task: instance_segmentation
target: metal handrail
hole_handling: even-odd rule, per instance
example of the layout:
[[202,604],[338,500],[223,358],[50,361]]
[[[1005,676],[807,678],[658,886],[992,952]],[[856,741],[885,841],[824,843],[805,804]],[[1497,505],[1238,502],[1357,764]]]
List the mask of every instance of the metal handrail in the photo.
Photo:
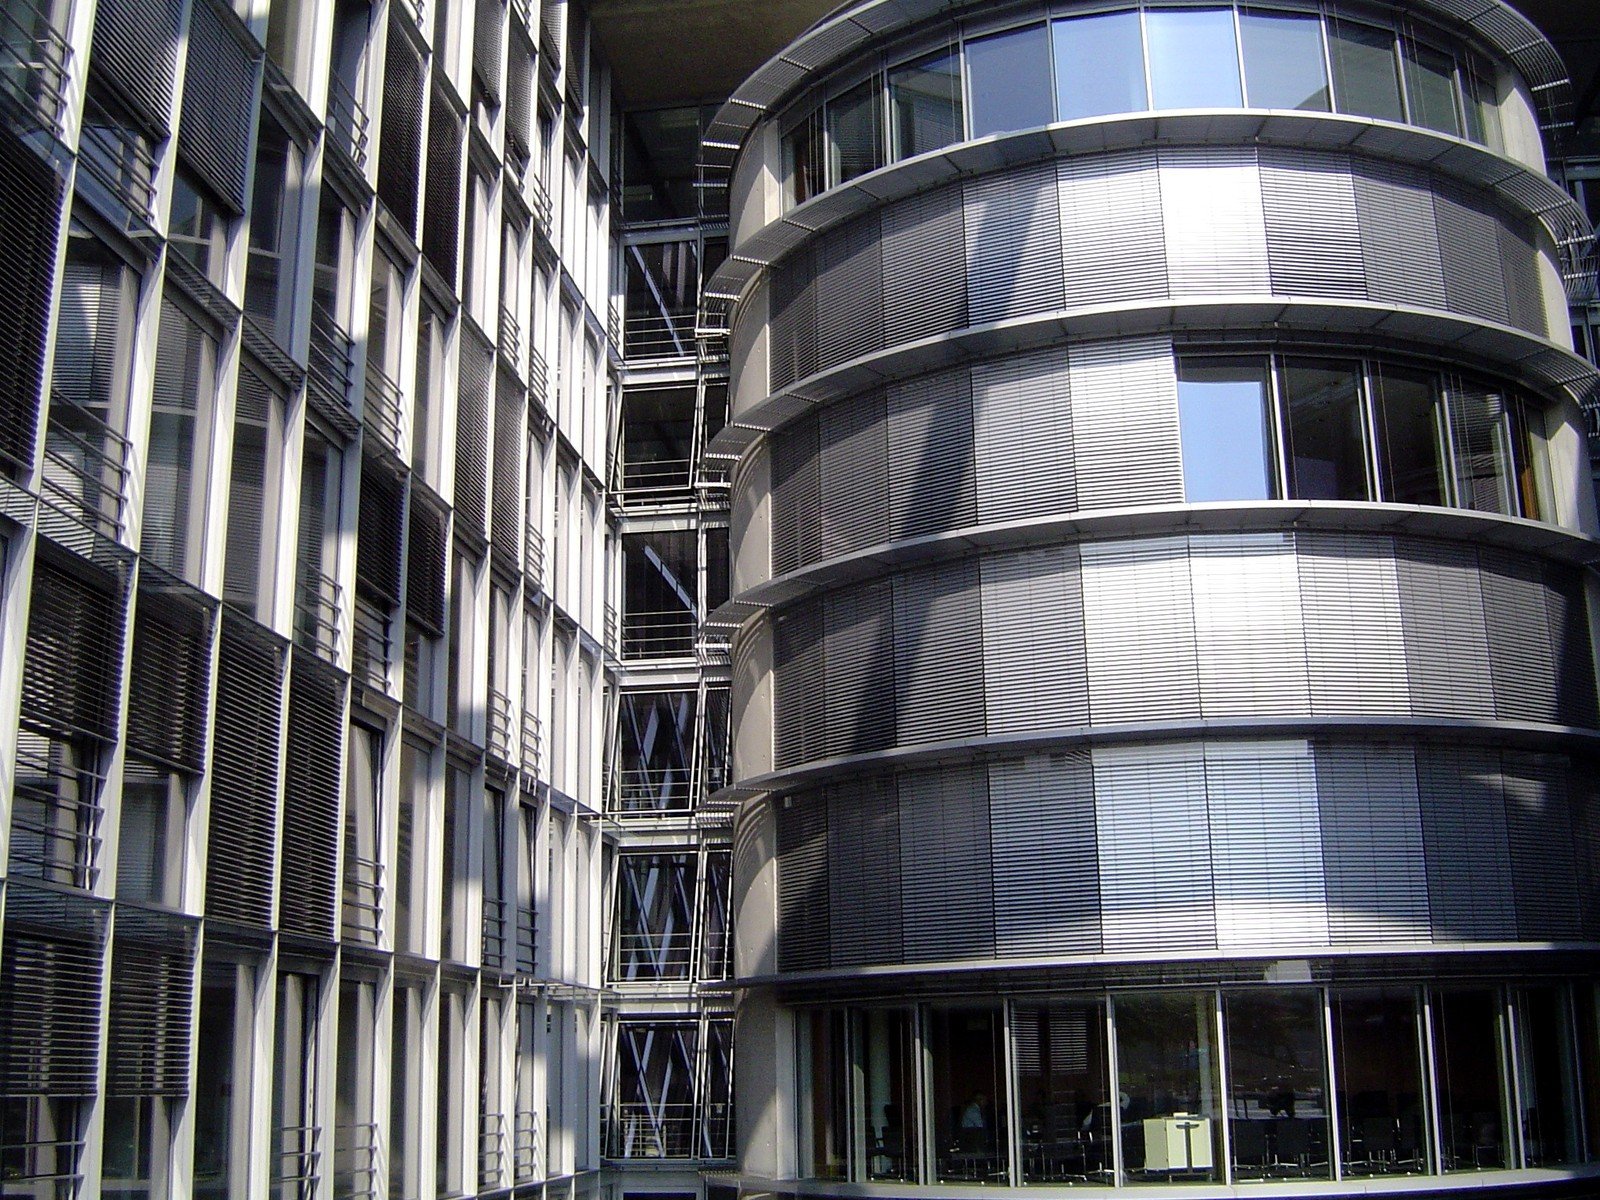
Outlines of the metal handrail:
[[338,136],[336,143],[360,170],[366,170],[369,141],[369,119],[364,108],[351,89],[336,73],[330,74],[327,113],[327,129]]
[[500,348],[513,363],[520,360],[521,340],[520,325],[508,303],[502,302],[499,309],[499,338]]
[[481,1188],[492,1187],[499,1179],[506,1161],[507,1123],[503,1113],[483,1113],[479,1138],[479,1179]]
[[482,902],[483,906],[481,955],[484,967],[502,968],[505,964],[508,939],[506,930],[508,901],[485,897]]
[[[104,814],[98,802],[105,776],[77,769],[66,770],[19,744],[16,753],[10,857],[12,873],[29,873],[19,869],[25,864],[38,867],[37,877],[91,889],[98,884],[100,872],[98,861],[103,839],[99,831]],[[39,786],[29,781],[34,777],[42,777],[74,790],[85,791],[92,797],[86,800],[66,800],[56,788]],[[22,848],[30,834],[38,839],[40,855],[31,858]],[[30,801],[40,809],[39,823],[29,821],[22,813]],[[46,846],[69,847],[66,858],[56,857],[46,852]],[[93,782],[91,787],[84,789],[85,776]],[[52,814],[59,814],[59,821],[52,821]]]
[[544,571],[544,539],[541,531],[535,522],[529,520],[526,525],[524,543],[524,574],[537,586],[542,584]]
[[622,307],[618,298],[614,296],[608,300],[608,316],[607,329],[609,338],[614,346],[622,345],[623,321]]
[[618,931],[615,935],[614,951],[609,973],[615,982],[629,982],[650,980],[691,978],[694,960],[692,931],[687,928],[673,933],[630,933]]
[[519,1110],[513,1117],[514,1154],[513,1165],[514,1178],[519,1182],[525,1181],[535,1176],[539,1168],[540,1144],[538,1114],[530,1110]]
[[369,359],[365,367],[363,424],[398,453],[402,445],[405,432],[406,408],[400,387],[383,369]]
[[624,461],[622,468],[621,491],[624,502],[644,503],[676,498],[687,499],[693,496],[692,459],[659,459],[644,461]]
[[[69,1156],[69,1161],[75,1165],[80,1162],[80,1156],[85,1145],[85,1139],[69,1137],[54,1139],[6,1140],[6,1148],[10,1153],[4,1178],[9,1183],[35,1182],[39,1183],[62,1182],[80,1183],[84,1177],[81,1171],[44,1171],[32,1168],[35,1158],[44,1158],[51,1150],[58,1165],[65,1151]],[[76,1190],[68,1191],[58,1190],[57,1194],[76,1194]],[[20,1168],[16,1165],[19,1151],[22,1164]]]
[[603,1105],[603,1122],[606,1134],[605,1158],[697,1158],[696,1119],[698,1106],[693,1103],[626,1102]]
[[386,897],[385,866],[381,861],[346,853],[342,887],[343,908],[341,918],[341,926],[347,934],[358,939],[365,938],[375,939],[379,936]]
[[[334,1173],[336,1194],[358,1200],[377,1200],[380,1169],[378,1142],[379,1125],[374,1122],[335,1127]],[[365,1186],[356,1184],[358,1179],[365,1179]],[[341,1139],[347,1143],[341,1148]]]
[[628,313],[624,322],[623,352],[627,358],[672,358],[691,357],[696,354],[696,310],[688,309],[680,312],[664,312],[660,310]]
[[684,811],[693,807],[693,781],[690,769],[686,766],[680,768],[617,768],[612,771],[617,809],[626,812],[661,812]]
[[[25,25],[16,11],[0,8],[0,80],[22,105],[34,107],[41,126],[53,133],[60,133],[66,106],[66,79],[73,50],[66,38],[49,23],[41,12],[33,10],[34,21]],[[8,36],[4,29],[22,36]]]
[[515,911],[516,961],[515,965],[518,972],[524,974],[533,974],[536,969],[536,946],[537,924],[536,913],[532,906],[518,903]]
[[686,656],[694,654],[697,623],[694,613],[682,608],[657,612],[630,611],[624,614],[622,621],[621,653],[623,658],[628,659]]
[[542,748],[542,724],[536,711],[531,704],[525,704],[523,712],[521,747],[522,767],[528,774],[536,776],[540,771]]
[[125,527],[126,495],[132,444],[96,414],[53,389],[44,450],[46,461],[66,472],[64,479],[46,470],[40,481],[41,492],[47,492],[77,511],[75,515],[86,526],[118,541]]
[[536,220],[547,236],[551,233],[553,217],[553,203],[546,183],[537,172],[527,177],[526,187],[529,194],[530,206]]
[[322,390],[336,403],[347,408],[351,405],[351,379],[354,367],[354,342],[325,304],[314,300],[311,311],[310,336],[308,359],[310,381],[321,385]]
[[355,607],[354,629],[355,635],[353,673],[369,685],[381,691],[388,691],[392,648],[392,621],[387,613],[375,608],[358,595]]
[[320,571],[308,571],[298,581],[295,604],[297,614],[296,633],[309,648],[319,652],[330,661],[336,659],[341,628],[342,605],[342,589],[335,579]]
[[115,120],[104,107],[92,99],[86,98],[83,118],[80,125],[78,162],[118,200],[147,222],[153,220],[155,195],[156,162],[141,133]]
[[487,718],[488,750],[502,761],[510,761],[512,753],[512,711],[510,697],[491,687],[487,695]]
[[[314,1193],[316,1184],[320,1179],[322,1152],[320,1148],[321,1127],[317,1125],[300,1125],[296,1126],[280,1126],[275,1130],[280,1148],[271,1171],[273,1185],[299,1184],[298,1194],[304,1198]],[[292,1147],[283,1144],[292,1137],[298,1144]]]

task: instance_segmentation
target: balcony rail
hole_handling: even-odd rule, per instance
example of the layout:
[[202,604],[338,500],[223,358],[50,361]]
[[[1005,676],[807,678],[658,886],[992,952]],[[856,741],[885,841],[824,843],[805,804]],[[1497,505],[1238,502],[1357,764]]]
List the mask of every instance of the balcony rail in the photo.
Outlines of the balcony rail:
[[539,717],[531,704],[524,706],[521,735],[521,748],[522,768],[528,774],[538,776],[541,764],[542,742],[542,725]]
[[331,403],[349,409],[351,405],[352,378],[354,366],[354,342],[323,301],[317,300],[312,305],[308,359],[310,383],[318,388]]
[[535,912],[531,905],[517,904],[515,914],[516,956],[516,969],[519,974],[532,975],[536,970],[536,942],[537,924]]
[[687,767],[679,768],[647,768],[617,769],[613,771],[615,805],[619,811],[637,813],[686,811],[693,807],[692,777]]
[[0,7],[0,92],[25,113],[30,113],[39,127],[56,136],[61,132],[66,103],[66,79],[72,51],[64,36],[51,25],[44,15],[26,4]]
[[526,186],[531,208],[536,221],[547,237],[551,235],[553,216],[553,206],[548,188],[545,181],[536,173],[527,177]]
[[14,1140],[0,1137],[0,1158],[5,1164],[3,1179],[8,1185],[35,1184],[54,1184],[54,1187],[20,1189],[15,1193],[20,1196],[77,1196],[84,1176],[77,1169],[85,1143],[83,1138],[35,1139]]
[[334,1172],[334,1193],[341,1197],[349,1197],[353,1200],[377,1200],[379,1171],[378,1142],[378,1125],[373,1123],[338,1126],[335,1133]]
[[646,461],[623,461],[621,491],[625,503],[646,503],[690,499],[693,495],[692,461],[688,459],[658,459]]
[[505,1115],[498,1113],[484,1113],[482,1117],[479,1138],[479,1186],[482,1191],[493,1188],[501,1183],[507,1157],[508,1130]]
[[355,855],[347,851],[345,858],[341,924],[346,937],[372,946],[378,943],[386,895],[384,863]]
[[535,1178],[540,1172],[542,1150],[538,1116],[536,1112],[529,1110],[521,1110],[514,1115],[514,1179],[519,1183]]
[[696,313],[692,310],[680,312],[665,312],[658,310],[628,313],[625,320],[624,355],[629,359],[691,358],[696,355]]
[[321,1171],[320,1127],[315,1125],[281,1126],[274,1132],[278,1151],[271,1164],[271,1185],[268,1191],[280,1200],[308,1200],[316,1193]]
[[521,328],[510,305],[502,302],[499,309],[499,347],[511,362],[520,364],[521,350]]
[[318,570],[307,569],[302,565],[296,593],[296,640],[302,646],[312,650],[328,661],[337,661],[341,625],[342,603],[342,589],[334,579]]
[[698,1158],[696,1131],[697,1105],[690,1103],[627,1102],[604,1105],[603,1120],[605,1135],[604,1157],[616,1159]]
[[124,531],[130,443],[100,417],[59,392],[53,390],[44,449],[45,463],[40,482],[41,497],[90,529],[118,541]]
[[356,679],[381,692],[388,692],[392,654],[392,624],[390,616],[358,595],[355,607],[353,661],[353,674]]
[[511,700],[508,696],[494,688],[489,688],[487,698],[487,728],[488,740],[487,749],[497,758],[504,762],[513,762],[513,729]]
[[622,343],[623,324],[622,307],[617,297],[611,297],[608,302],[607,327],[608,336],[614,347]]
[[547,407],[546,400],[548,393],[549,380],[546,360],[536,348],[530,345],[528,360],[528,377],[530,388],[530,394],[541,407]]
[[637,933],[618,932],[610,971],[615,982],[634,982],[656,980],[686,980],[692,977],[693,951],[691,931],[685,930],[668,933],[649,932]]
[[481,949],[482,965],[488,969],[503,969],[507,961],[508,941],[508,901],[486,897],[483,900],[482,943]]
[[405,431],[405,410],[404,399],[399,385],[392,380],[384,370],[369,360],[365,372],[363,423],[368,430],[398,454],[401,450]]
[[351,89],[336,73],[330,73],[327,113],[327,127],[333,143],[350,158],[351,162],[362,172],[366,170],[369,145],[369,117]]
[[112,199],[124,205],[144,222],[153,222],[154,212],[156,162],[143,134],[118,121],[102,105],[87,97],[80,132],[78,161],[91,177],[109,192]]
[[401,0],[402,9],[409,12],[417,29],[426,36],[428,32],[428,12],[426,0]]
[[544,570],[544,538],[536,523],[530,518],[525,527],[524,571],[528,579],[536,586],[542,585]]
[[29,744],[36,740],[26,735],[19,739],[12,808],[9,873],[92,890],[99,883],[99,856],[103,840],[100,831],[103,814],[98,801],[104,782],[103,776],[83,769],[66,767],[51,761],[47,753]]
[[694,655],[697,625],[694,614],[680,608],[656,612],[629,612],[623,615],[621,651],[623,659],[648,659]]

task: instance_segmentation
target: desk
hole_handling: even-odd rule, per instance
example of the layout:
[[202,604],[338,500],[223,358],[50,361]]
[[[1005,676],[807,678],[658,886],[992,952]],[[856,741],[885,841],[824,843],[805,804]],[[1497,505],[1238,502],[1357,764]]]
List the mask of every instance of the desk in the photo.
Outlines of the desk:
[[1213,1166],[1211,1123],[1209,1118],[1183,1113],[1177,1113],[1167,1117],[1148,1118],[1143,1121],[1145,1148],[1144,1170],[1149,1171],[1183,1172],[1210,1171]]

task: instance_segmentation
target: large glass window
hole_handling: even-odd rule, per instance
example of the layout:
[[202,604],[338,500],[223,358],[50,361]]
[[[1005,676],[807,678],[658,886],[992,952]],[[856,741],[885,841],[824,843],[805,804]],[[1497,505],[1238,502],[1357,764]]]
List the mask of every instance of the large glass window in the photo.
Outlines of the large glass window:
[[1438,1120],[1446,1172],[1508,1166],[1505,1120],[1505,1087],[1500,1067],[1504,1057],[1503,1010],[1499,991],[1492,989],[1437,990],[1432,997],[1432,1021],[1439,1109]]
[[827,107],[827,128],[831,167],[830,182],[839,185],[878,168],[884,163],[882,128],[882,92],[880,78],[873,77],[831,101]]
[[1140,16],[1136,10],[1057,20],[1053,24],[1058,120],[1069,120],[1144,110],[1148,105]]
[[1451,389],[1450,404],[1456,461],[1457,500],[1461,506],[1479,511],[1510,515],[1516,513],[1516,487],[1512,435],[1505,397],[1499,390],[1470,383],[1459,383]]
[[1017,1077],[1017,1100],[1022,1137],[1021,1178],[1024,1184],[1112,1182],[1114,1109],[1110,1101],[1105,1006],[1100,1000],[1054,1002],[1046,1005],[1019,1005],[1015,1011],[1012,1035]]
[[784,136],[782,146],[787,197],[790,204],[800,204],[821,192],[825,185],[822,128],[818,113],[813,113],[804,118],[797,128]]
[[1438,377],[1432,373],[1387,366],[1374,368],[1373,375],[1382,498],[1391,502],[1436,505],[1448,503],[1447,460],[1447,435]]
[[1242,106],[1243,100],[1240,82],[1233,10],[1229,9],[1172,9],[1146,12],[1149,47],[1149,62],[1154,108],[1175,109]]
[[1526,1167],[1546,1167],[1574,1163],[1580,1158],[1579,1111],[1571,1009],[1568,990],[1562,987],[1534,987],[1517,992],[1517,1042],[1519,1114]]
[[915,1181],[917,1169],[914,1014],[909,1009],[866,1010],[859,1015],[859,1035],[858,1070],[864,1094],[867,1179],[874,1180]]
[[1008,1181],[1008,1120],[1002,1046],[1003,1012],[997,1007],[936,1007],[928,1011],[928,1062],[931,1084],[936,1181],[1005,1185]]
[[1352,988],[1330,992],[1341,1161],[1347,1176],[1382,1175],[1420,1172],[1426,1169],[1423,1074],[1415,993],[1409,988]]
[[1236,1179],[1331,1177],[1322,1000],[1319,992],[1303,989],[1294,991],[1230,993],[1224,998],[1224,1022],[1227,1033],[1230,1145]]
[[1358,363],[1290,358],[1283,363],[1282,380],[1290,495],[1296,499],[1365,500],[1372,498],[1368,478],[1364,416],[1361,401],[1361,372]]
[[1249,106],[1263,108],[1329,111],[1330,104],[1320,18],[1313,14],[1245,10],[1240,13],[1240,27]]
[[892,159],[898,160],[933,150],[960,140],[963,132],[963,109],[961,96],[960,57],[953,49],[931,55],[891,71],[888,76]]
[[1176,992],[1117,996],[1114,1001],[1121,1135],[1125,1176],[1129,1183],[1199,1182],[1220,1180],[1220,1114],[1215,998],[1212,992]]
[[971,108],[971,136],[975,138],[1045,125],[1053,120],[1050,51],[1046,25],[1037,24],[966,42]]
[[1454,62],[1449,54],[1407,40],[1404,45],[1405,74],[1411,123],[1459,137],[1462,132],[1457,105]]
[[798,1022],[801,1093],[799,1144],[802,1177],[818,1179],[844,1179],[848,1177],[849,1108],[848,1063],[846,1012],[839,1010],[802,1013]]
[[241,1200],[248,1195],[247,1169],[250,1140],[250,1079],[253,1062],[252,1045],[253,971],[245,965],[208,959],[203,966],[198,1024],[195,1086],[194,1193],[196,1200]]
[[1404,115],[1395,34],[1391,30],[1329,18],[1329,51],[1333,69],[1336,104],[1340,112],[1398,122],[1404,121]]
[[1267,360],[1259,357],[1180,359],[1178,369],[1180,429],[1186,500],[1190,502],[1266,499],[1275,496],[1276,456],[1270,416],[1270,397]]

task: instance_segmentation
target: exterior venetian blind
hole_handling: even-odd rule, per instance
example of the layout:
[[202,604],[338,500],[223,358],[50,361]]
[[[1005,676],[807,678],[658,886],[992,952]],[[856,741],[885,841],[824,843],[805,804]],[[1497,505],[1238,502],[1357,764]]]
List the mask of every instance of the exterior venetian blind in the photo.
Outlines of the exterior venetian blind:
[[1172,537],[1083,545],[1081,552],[1091,718],[1098,724],[1128,721],[1192,718],[1200,716],[1198,672],[1187,540]]
[[896,741],[902,745],[981,735],[985,732],[985,665],[978,563],[971,558],[902,575],[894,581],[894,710],[896,717]]
[[522,482],[522,450],[525,442],[522,433],[522,415],[525,404],[524,393],[509,375],[501,375],[497,385],[495,407],[492,474],[491,537],[494,556],[513,572],[520,566],[522,555],[519,518],[523,509]]
[[1501,755],[1512,888],[1516,908],[1518,937],[1524,940],[1570,940],[1582,936],[1579,882],[1574,852],[1575,836],[1567,778],[1567,760],[1559,756],[1508,751]]
[[193,977],[199,922],[183,916],[120,905],[116,909],[111,964],[106,1090],[109,1096],[187,1095],[194,991]]
[[1500,222],[1479,198],[1455,184],[1434,180],[1434,200],[1446,295],[1450,310],[1506,324],[1509,316],[1498,234]]
[[1356,159],[1353,164],[1355,194],[1369,298],[1375,301],[1445,309],[1444,264],[1440,256],[1439,233],[1429,180],[1423,172],[1409,166]]
[[902,865],[903,941],[906,961],[912,962],[993,956],[995,945],[989,797],[986,772],[980,767],[962,766],[903,773],[898,780],[900,812],[900,860]]
[[1065,270],[1065,304],[1072,307],[1131,300],[1165,298],[1168,293],[1168,271],[1161,194],[1161,181],[1155,150],[1110,156],[1061,160],[1056,165]]
[[822,552],[823,535],[815,516],[820,506],[820,475],[819,418],[814,415],[800,418],[778,432],[772,440],[772,535],[771,566],[773,575],[786,574],[817,560]]
[[338,936],[340,887],[336,868],[340,834],[340,790],[343,749],[345,676],[306,651],[294,650],[289,691],[281,874],[279,880],[279,923],[284,930],[331,941]]
[[1080,509],[1183,502],[1183,489],[1175,364],[1171,342],[1160,338],[1074,346],[1070,354],[1070,382],[1072,402],[1072,451],[1077,467],[1076,488]]
[[1517,936],[1505,807],[1499,760],[1497,754],[1471,747],[1425,748],[1418,751],[1418,776],[1433,938],[1437,941],[1510,940]]
[[463,322],[463,335],[460,340],[459,380],[456,443],[455,506],[458,518],[458,532],[466,532],[481,542],[486,532],[489,458],[488,425],[494,367],[494,349]]
[[1504,276],[1510,324],[1548,339],[1550,332],[1537,252],[1529,232],[1507,213],[1500,213],[1498,226],[1499,252]]
[[1392,538],[1314,533],[1295,534],[1312,714],[1322,716],[1365,713],[1406,715],[1410,709],[1404,632]]
[[255,80],[260,55],[233,14],[219,8],[216,0],[194,0],[189,24],[179,148],[186,161],[206,181],[224,207],[236,216],[243,213],[250,165],[247,152],[256,108]]
[[1292,534],[1267,534],[1195,537],[1189,546],[1201,711],[1207,718],[1264,715],[1308,715],[1310,706],[1298,576]]
[[[0,359],[0,468],[31,468],[36,447],[51,280],[56,256],[58,219],[62,197],[62,181],[47,163],[8,129],[0,130],[0,205],[6,213],[6,236],[0,243],[0,270],[8,282],[8,303],[0,307],[0,338],[8,349]],[[57,355],[58,373],[69,356]],[[67,305],[62,305],[62,318],[68,318]]]
[[1391,941],[1428,941],[1430,931],[1428,891],[1415,760],[1409,746],[1348,746],[1319,744],[1314,746],[1325,889],[1331,942],[1338,945]]
[[976,520],[976,481],[970,377],[966,371],[940,373],[889,386],[887,394],[887,423],[889,447],[889,536],[897,540],[973,524]]
[[96,75],[105,80],[132,111],[154,140],[161,140],[168,136],[175,77],[181,5],[175,0],[107,0],[96,5],[90,57]]
[[399,601],[404,507],[404,481],[373,457],[363,455],[361,472],[356,574],[358,588],[367,595],[393,605]]
[[190,513],[193,504],[200,429],[214,405],[217,342],[187,311],[163,296],[153,377],[153,403],[156,432],[151,439],[146,470],[144,521],[140,537],[140,550],[146,559],[180,575],[193,575],[199,564],[192,561]]
[[829,406],[817,416],[818,459],[816,468],[821,502],[814,514],[820,518],[820,555],[827,559],[879,543],[889,537],[889,448],[885,398],[880,390],[856,399]]
[[1588,606],[1583,580],[1574,570],[1546,563],[1544,570],[1546,588],[1545,597],[1555,678],[1556,717],[1561,723],[1592,728],[1600,723],[1600,716],[1597,712],[1596,682]]
[[275,413],[287,405],[267,377],[247,356],[241,360],[238,377],[234,441],[231,461],[227,517],[224,594],[226,599],[253,612],[259,596],[262,570],[263,538]]
[[824,752],[830,756],[883,749],[893,744],[895,736],[895,680],[892,596],[888,583],[875,582],[828,594],[824,599],[824,653],[826,681],[824,699]]
[[92,1096],[97,1090],[99,1032],[108,904],[88,897],[40,889],[14,879],[7,886],[5,939],[0,945],[0,1092],[12,1096],[41,1095],[55,1097]]
[[1505,720],[1557,721],[1555,665],[1552,655],[1546,607],[1546,590],[1540,566],[1535,560],[1485,549],[1479,552],[1483,601],[1496,715]]
[[1404,540],[1398,543],[1396,565],[1412,713],[1419,716],[1464,717],[1493,717],[1494,697],[1486,684],[1490,677],[1489,650],[1476,552],[1436,542]]
[[499,0],[477,0],[474,24],[473,71],[486,97],[493,103],[499,102],[501,88],[500,64],[501,52],[501,35],[504,24],[504,10]]
[[252,622],[224,610],[221,623],[216,707],[213,736],[214,769],[208,839],[205,912],[208,917],[266,927],[271,924],[274,847],[283,666],[281,646]]
[[1368,297],[1353,177],[1348,157],[1264,149],[1259,152],[1261,183],[1271,287],[1274,294],[1290,296],[1326,296],[1363,300]]
[[897,793],[892,779],[879,777],[827,788],[828,851],[831,868],[830,927],[832,966],[843,966],[902,960],[900,831]]
[[462,121],[443,90],[435,85],[429,105],[426,187],[421,244],[422,251],[446,282],[454,289],[458,256],[457,241],[460,209]]
[[781,971],[790,971],[825,968],[830,963],[828,806],[820,795],[781,800],[777,816],[778,893],[778,964]]
[[174,769],[198,774],[204,768],[212,631],[214,615],[212,604],[204,595],[173,580],[161,578],[148,566],[140,575],[134,618],[126,740],[131,749]]
[[1089,717],[1081,571],[1078,550],[1072,546],[1052,546],[984,557],[981,561],[982,633],[987,733],[997,735],[1069,728],[1087,723]]
[[822,604],[813,601],[800,603],[777,617],[774,627],[775,760],[779,769],[823,756],[826,733],[824,718],[824,628]]
[[990,763],[989,779],[996,950],[1001,957],[1096,952],[1101,950],[1100,895],[1092,768],[1088,751],[1077,750]]
[[445,627],[448,513],[430,497],[424,495],[414,483],[411,495],[407,565],[407,610],[410,617],[424,626],[435,636],[443,635]]
[[768,331],[770,391],[777,392],[815,373],[818,366],[816,319],[816,289],[811,249],[807,248],[785,259],[771,272]]
[[1070,513],[1077,508],[1077,471],[1073,447],[1073,424],[1068,356],[1064,346],[977,365],[971,371],[976,518],[983,523]]
[[1168,274],[1172,296],[1270,292],[1271,286],[1259,170],[1254,149],[1219,148],[1160,151],[1160,174]]
[[886,209],[882,216],[883,323],[885,343],[891,346],[955,330],[963,324],[967,308],[962,193],[959,186],[949,186],[901,202]]
[[979,325],[1010,317],[1046,312],[1061,307],[1063,300],[1061,216],[1053,164],[1044,163],[970,181],[964,184],[966,255],[969,325]]
[[821,239],[816,250],[816,312],[818,368],[830,367],[878,350],[883,346],[883,308],[880,224],[877,215],[853,221]]
[[421,60],[402,24],[396,8],[391,16],[386,41],[384,87],[377,176],[377,194],[387,209],[412,236],[417,232],[417,185],[421,163],[421,128],[423,104],[423,78]]
[[34,567],[23,670],[21,708],[23,724],[60,737],[84,734],[110,742],[116,735],[124,636],[122,579],[40,541]]

